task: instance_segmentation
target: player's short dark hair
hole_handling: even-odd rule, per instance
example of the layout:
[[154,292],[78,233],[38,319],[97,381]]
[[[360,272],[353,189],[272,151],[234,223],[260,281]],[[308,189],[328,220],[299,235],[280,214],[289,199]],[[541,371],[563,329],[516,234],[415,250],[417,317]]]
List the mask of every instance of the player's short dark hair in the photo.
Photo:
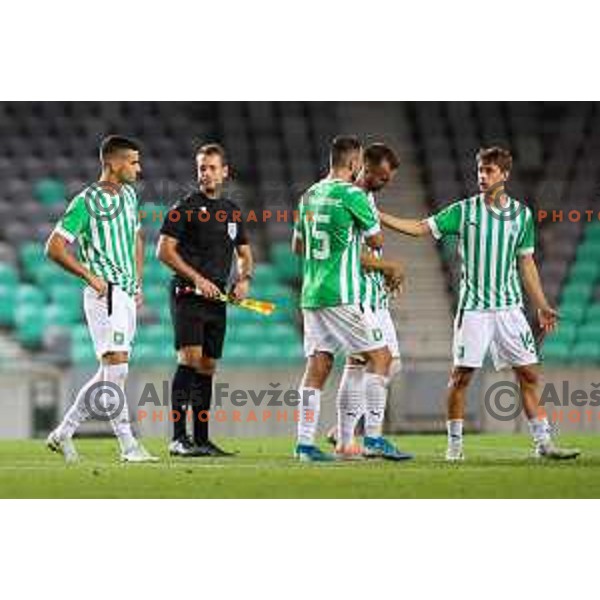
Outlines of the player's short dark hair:
[[354,136],[338,136],[331,142],[330,153],[330,162],[332,167],[343,167],[347,165],[350,155],[361,150],[362,145],[359,139]]
[[478,152],[476,157],[477,163],[488,164],[493,164],[498,166],[502,171],[507,173],[512,170],[513,162],[512,154],[509,150],[496,146],[491,146],[493,147],[481,148]]
[[392,148],[383,143],[374,143],[365,148],[364,159],[366,164],[370,166],[380,166],[384,161],[389,163],[392,170],[398,169],[400,165],[400,161],[397,155]]
[[208,143],[202,145],[197,148],[195,156],[197,157],[202,154],[209,156],[220,156],[223,166],[228,164],[227,154],[223,146],[217,143]]
[[102,161],[119,151],[127,150],[140,151],[140,147],[137,142],[130,138],[118,135],[111,135],[103,139],[100,146],[100,157]]

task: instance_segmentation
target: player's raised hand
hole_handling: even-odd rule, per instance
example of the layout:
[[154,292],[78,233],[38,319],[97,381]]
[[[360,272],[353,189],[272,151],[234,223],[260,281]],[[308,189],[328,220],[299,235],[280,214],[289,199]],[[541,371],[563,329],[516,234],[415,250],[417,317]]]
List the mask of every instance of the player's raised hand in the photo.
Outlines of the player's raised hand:
[[555,330],[557,326],[559,316],[558,312],[554,309],[548,306],[538,309],[538,318],[540,326],[544,333],[549,333]]

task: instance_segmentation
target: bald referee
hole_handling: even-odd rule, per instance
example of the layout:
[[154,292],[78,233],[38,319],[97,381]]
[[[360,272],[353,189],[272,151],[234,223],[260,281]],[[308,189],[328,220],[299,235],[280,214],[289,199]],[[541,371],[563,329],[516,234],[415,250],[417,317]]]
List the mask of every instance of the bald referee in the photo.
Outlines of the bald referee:
[[[169,212],[162,227],[157,252],[158,258],[174,272],[171,288],[171,310],[178,356],[178,366],[172,382],[171,404],[174,424],[172,441],[169,448],[171,456],[192,457],[217,457],[230,455],[209,440],[209,421],[207,414],[211,406],[213,383],[217,362],[222,356],[226,325],[226,304],[218,299],[221,293],[231,293],[235,300],[242,300],[248,295],[253,269],[253,258],[240,209],[233,201],[222,197],[222,188],[230,173],[225,151],[219,144],[208,144],[199,148],[196,154],[199,190],[174,206]],[[193,440],[188,436],[186,428],[186,411],[191,408],[193,415]],[[233,285],[229,285],[234,259],[237,259],[237,273]]]

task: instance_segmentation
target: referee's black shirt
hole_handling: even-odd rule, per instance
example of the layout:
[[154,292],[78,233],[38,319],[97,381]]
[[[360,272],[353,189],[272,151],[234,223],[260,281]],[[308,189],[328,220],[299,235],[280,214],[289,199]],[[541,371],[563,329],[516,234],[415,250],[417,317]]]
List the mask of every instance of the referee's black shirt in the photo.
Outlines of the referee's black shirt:
[[[191,266],[204,277],[225,291],[230,276],[234,251],[237,246],[248,244],[244,218],[239,207],[233,202],[227,199],[211,199],[199,191],[174,205],[169,211],[161,228],[161,233],[178,240],[177,250],[183,260]],[[173,283],[177,286],[189,286],[193,283],[175,273]]]

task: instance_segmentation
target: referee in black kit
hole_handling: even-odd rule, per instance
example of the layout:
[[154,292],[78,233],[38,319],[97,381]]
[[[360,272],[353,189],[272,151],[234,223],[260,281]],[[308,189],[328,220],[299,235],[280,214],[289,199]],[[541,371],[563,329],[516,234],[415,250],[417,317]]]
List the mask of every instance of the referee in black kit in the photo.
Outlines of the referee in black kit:
[[[253,270],[253,258],[240,209],[234,202],[221,197],[223,185],[228,178],[229,170],[225,151],[219,144],[208,144],[199,148],[196,154],[199,190],[171,208],[162,226],[157,253],[158,258],[174,272],[171,288],[171,311],[175,334],[175,347],[178,353],[178,367],[173,379],[171,397],[174,426],[173,439],[169,447],[172,456],[193,457],[230,455],[208,440],[209,424],[206,411],[210,411],[214,376],[218,359],[222,357],[223,344],[226,330],[226,304],[218,299],[222,293],[231,294],[236,301],[247,297]],[[186,429],[186,412],[189,407],[193,413],[193,440],[188,437]],[[232,287],[228,289],[235,253],[237,260],[237,275]]]

